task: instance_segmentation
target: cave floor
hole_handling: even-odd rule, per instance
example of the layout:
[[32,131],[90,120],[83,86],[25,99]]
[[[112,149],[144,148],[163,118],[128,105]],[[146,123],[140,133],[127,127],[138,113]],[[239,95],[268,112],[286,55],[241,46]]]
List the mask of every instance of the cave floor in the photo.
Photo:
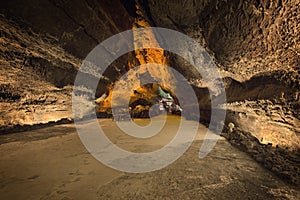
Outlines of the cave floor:
[[[0,136],[0,199],[113,199],[300,199],[300,189],[284,182],[254,161],[250,156],[230,145],[224,138],[220,138],[212,151],[203,159],[199,159],[198,152],[207,128],[200,123],[196,139],[186,153],[175,162],[163,169],[153,172],[138,174],[132,174],[120,172],[107,167],[96,160],[89,154],[81,142],[76,132],[74,124],[64,124],[31,131]],[[177,118],[173,116],[168,122],[162,132],[148,141],[142,143],[138,140],[134,140],[123,134],[110,119],[100,119],[99,122],[111,140],[122,148],[137,152],[151,151],[159,148],[169,141],[177,130]],[[147,124],[147,119],[136,121],[141,124]]]

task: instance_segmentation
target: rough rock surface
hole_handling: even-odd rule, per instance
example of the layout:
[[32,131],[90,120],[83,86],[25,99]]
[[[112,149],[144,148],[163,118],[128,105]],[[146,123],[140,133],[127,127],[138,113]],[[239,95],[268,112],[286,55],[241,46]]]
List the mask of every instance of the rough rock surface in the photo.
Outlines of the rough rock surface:
[[[295,148],[292,152],[289,148],[290,147],[284,148],[278,145],[274,146],[270,143],[263,143],[255,137],[249,132],[247,132],[241,128],[237,128],[237,129],[230,133],[224,133],[223,135],[233,144],[243,151],[248,153],[257,161],[267,168],[272,171],[284,180],[294,184],[299,184],[300,176],[300,154],[299,147],[295,151]],[[287,139],[290,140],[290,138]]]
[[[219,67],[226,87],[227,104],[221,105],[220,109],[227,109],[228,114],[224,124],[233,123],[239,132],[234,138],[233,143],[244,143],[248,153],[263,155],[270,153],[267,149],[254,153],[249,150],[255,146],[259,149],[277,148],[284,149],[285,159],[278,159],[275,163],[284,166],[284,162],[294,160],[288,154],[300,156],[294,153],[299,149],[299,114],[300,102],[299,93],[300,39],[299,35],[300,23],[300,0],[237,0],[233,1],[219,0],[185,0],[179,2],[175,0],[111,1],[84,0],[80,1],[66,1],[51,0],[47,1],[13,0],[1,3],[0,71],[0,125],[1,129],[16,125],[42,123],[71,117],[71,86],[83,58],[99,43],[110,36],[124,30],[131,29],[139,14],[151,25],[174,29],[186,34],[202,44],[211,55]],[[169,54],[170,65],[188,77],[197,94],[204,121],[209,122],[210,116],[210,101],[208,97],[207,85],[191,65],[178,56]],[[121,75],[129,69],[129,63],[138,64],[137,54],[130,53],[118,59],[104,75],[108,79],[98,86],[96,97],[101,97]],[[89,97],[90,91],[83,87],[81,91],[83,99]],[[299,174],[299,169],[290,167],[291,174]],[[95,73],[87,76],[92,80],[99,78]],[[285,170],[268,167],[273,171],[281,173]],[[152,55],[152,51],[141,51],[140,54]],[[298,183],[290,176],[285,176],[293,182]],[[281,154],[272,150],[272,156]],[[270,161],[262,160],[265,164]],[[137,12],[137,5],[141,10]],[[259,160],[258,156],[253,156]]]
[[[207,1],[196,1],[188,0],[179,2],[166,0],[158,2],[147,0],[148,6],[144,13],[150,15],[155,25],[174,29],[187,34],[202,44],[211,54],[220,68],[226,88],[227,104],[220,107],[227,110],[227,118],[225,122],[225,127],[232,121],[241,134],[234,135],[235,140],[230,139],[234,144],[244,145],[248,152],[270,169],[282,175],[293,182],[298,183],[299,170],[293,157],[299,157],[298,151],[300,146],[299,135],[299,128],[300,124],[299,117],[299,92],[300,40],[299,33],[300,29],[299,0],[293,1],[284,0],[240,1],[221,1],[217,0]],[[186,72],[185,69],[190,69],[192,66],[179,57],[174,56],[173,60],[175,65],[183,72],[190,75],[191,81],[196,86],[205,88],[205,85],[193,71]],[[199,93],[199,102],[209,105],[207,94],[203,96]],[[284,159],[277,159],[281,154],[276,151],[268,151],[272,148],[285,149],[283,155]],[[255,148],[262,150],[255,153],[250,149]],[[258,157],[270,157],[264,160]],[[270,167],[270,163],[274,163],[274,167]],[[289,176],[286,171],[292,172]],[[283,169],[279,167],[290,166]],[[256,138],[255,140],[248,138]]]
[[[71,97],[74,80],[83,59],[96,45],[108,37],[119,32],[131,28],[131,18],[122,4],[118,1],[101,2],[97,1],[37,1],[22,1],[17,0],[11,1],[1,2],[0,13],[1,13],[0,20],[1,25],[0,54],[1,73],[0,80],[0,130],[11,128],[20,125],[29,125],[57,121],[66,118],[72,118],[71,105]],[[114,66],[125,66],[121,63],[128,63],[126,58],[123,57],[113,64],[111,70],[105,74],[113,81],[115,77],[120,76],[120,72]],[[100,84],[97,91],[101,94],[107,89]],[[94,79],[98,77],[93,74],[89,74],[87,79]],[[82,89],[81,93],[89,93],[87,89]]]
[[299,12],[300,1],[278,0],[245,1],[239,0],[235,1],[209,0],[198,1],[188,0],[183,1],[167,0],[160,1],[159,3],[153,0],[148,0],[149,13],[154,21],[155,25],[174,29],[187,34],[209,49],[216,58],[216,62],[226,71],[224,75],[229,75],[233,74],[234,79],[240,81],[246,80],[257,74],[279,70],[283,70],[289,72],[299,72],[300,53],[299,24],[300,17]]
[[50,37],[42,37],[26,28],[22,30],[18,25],[5,19],[1,15],[0,19],[1,27],[1,35],[0,80],[1,78],[0,87],[0,129],[7,129],[16,125],[46,123],[50,121],[56,121],[65,118],[71,118],[71,99],[72,85],[80,60],[65,52],[65,50],[58,46],[57,41]]

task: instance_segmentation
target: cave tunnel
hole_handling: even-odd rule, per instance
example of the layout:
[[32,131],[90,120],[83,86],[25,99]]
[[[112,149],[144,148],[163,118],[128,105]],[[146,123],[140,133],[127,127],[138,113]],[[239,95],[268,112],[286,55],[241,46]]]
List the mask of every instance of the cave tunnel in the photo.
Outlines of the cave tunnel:
[[[300,199],[300,99],[299,95],[300,49],[300,0],[236,0],[232,1],[214,0],[159,0],[113,0],[109,1],[95,0],[12,0],[1,1],[0,12],[1,33],[0,46],[1,51],[0,68],[0,199],[229,199]],[[179,37],[175,40],[150,27],[178,33]],[[112,38],[123,32],[129,33],[119,41],[107,42]],[[171,52],[172,45],[179,45],[178,52]],[[158,135],[151,135],[150,131],[157,131]],[[189,38],[188,42],[181,41],[184,37]],[[212,79],[212,74],[218,74],[217,78]],[[205,65],[206,75],[201,73]],[[106,69],[100,63],[108,64]],[[116,149],[124,149],[115,154]],[[93,149],[88,145],[97,145]]]

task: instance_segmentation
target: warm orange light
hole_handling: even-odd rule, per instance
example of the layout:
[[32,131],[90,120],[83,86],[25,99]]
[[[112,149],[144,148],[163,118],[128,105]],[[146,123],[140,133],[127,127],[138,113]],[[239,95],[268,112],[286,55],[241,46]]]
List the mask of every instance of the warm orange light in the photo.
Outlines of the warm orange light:
[[[168,66],[168,58],[165,54],[164,50],[160,48],[139,49],[134,51],[135,59],[128,62],[128,70],[132,69],[137,66],[145,64],[152,63],[164,65]],[[127,82],[123,83],[124,87],[124,92],[128,92],[132,93],[130,104],[140,98],[150,101],[157,97],[157,87],[154,83],[151,87],[141,86],[139,82],[135,83],[129,83],[137,86],[136,90],[139,93],[135,93],[132,91],[126,91],[126,86]],[[135,77],[138,77],[144,73],[149,74],[152,78],[163,81],[160,83],[163,85],[174,85],[176,84],[171,84],[173,79],[172,74],[169,70],[165,69],[160,69],[156,68],[150,67],[146,67],[141,71],[139,71],[139,74],[135,74],[133,80],[140,80]],[[148,43],[152,46],[158,46],[157,41],[153,32],[149,31],[145,31],[142,35],[134,31],[134,41]],[[150,27],[150,23],[144,18],[140,9],[137,4],[137,17],[133,25],[132,29],[144,27]],[[100,112],[104,112],[111,108],[111,101],[113,90],[113,85],[107,86],[108,91],[108,95],[104,101],[100,103]],[[133,44],[136,48],[136,43]],[[175,89],[173,88],[167,88],[170,89]]]

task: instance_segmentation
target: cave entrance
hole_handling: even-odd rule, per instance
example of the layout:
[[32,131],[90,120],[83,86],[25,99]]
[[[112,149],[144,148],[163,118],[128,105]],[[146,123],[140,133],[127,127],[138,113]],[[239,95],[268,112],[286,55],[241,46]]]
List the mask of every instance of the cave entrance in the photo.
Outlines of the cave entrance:
[[151,83],[152,84],[147,84],[134,90],[131,97],[129,105],[130,110],[132,118],[147,118],[167,113],[170,114],[180,115],[182,110],[175,95],[167,88],[159,84]]
[[128,117],[128,111],[130,114],[131,118],[149,118],[157,116],[166,114],[171,115],[181,115],[182,110],[177,98],[172,91],[168,88],[162,85],[154,83],[150,83],[139,87],[131,91],[131,96],[128,104],[117,105],[114,109],[114,116],[112,116],[111,97],[113,92],[113,88],[111,87],[108,92],[103,95],[97,101],[97,105],[96,110],[98,118],[103,118],[112,117],[116,120],[131,120]]

